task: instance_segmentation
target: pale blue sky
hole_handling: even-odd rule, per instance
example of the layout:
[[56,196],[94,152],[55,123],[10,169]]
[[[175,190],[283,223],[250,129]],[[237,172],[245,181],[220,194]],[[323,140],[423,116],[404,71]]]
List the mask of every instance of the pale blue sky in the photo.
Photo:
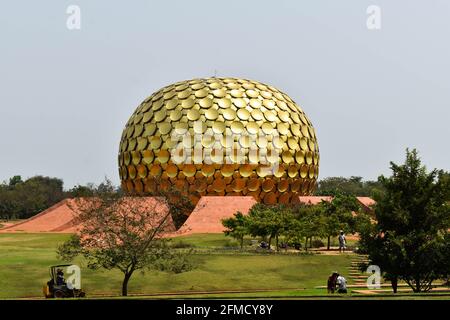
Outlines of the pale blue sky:
[[[253,0],[209,1],[205,0],[173,1],[49,0],[31,1],[13,0],[1,4],[0,22],[0,181],[20,173],[24,178],[39,174],[64,178],[66,189],[78,183],[101,182],[105,174],[118,184],[117,157],[119,140],[125,122],[142,100],[160,87],[180,80],[214,75],[249,78],[273,85],[290,95],[306,112],[316,128],[321,152],[320,177],[357,175],[373,180],[381,173],[388,173],[389,160],[403,161],[405,147],[418,147],[426,166],[449,169],[450,105],[450,1],[359,0],[269,1]],[[69,31],[66,27],[66,8],[70,3],[81,7],[81,30]],[[369,5],[377,5],[381,7],[382,29],[377,31],[366,29],[366,10]]]

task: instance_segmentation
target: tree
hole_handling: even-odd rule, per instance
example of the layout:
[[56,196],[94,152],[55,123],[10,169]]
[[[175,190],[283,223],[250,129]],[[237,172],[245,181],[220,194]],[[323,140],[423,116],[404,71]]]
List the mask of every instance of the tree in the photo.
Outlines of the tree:
[[241,250],[243,247],[244,236],[248,234],[247,220],[245,216],[240,212],[236,212],[233,217],[225,219],[222,220],[222,224],[226,229],[224,232],[226,236],[230,236],[234,238],[239,241]]
[[80,254],[86,259],[88,267],[94,269],[100,268],[120,270],[124,276],[122,284],[122,295],[126,296],[128,292],[128,282],[136,270],[152,269],[176,272],[182,272],[191,270],[193,266],[189,258],[189,252],[177,251],[170,247],[168,240],[163,237],[170,230],[171,220],[171,210],[163,210],[168,207],[168,201],[164,198],[153,198],[154,201],[150,201],[146,198],[125,196],[117,192],[108,180],[103,186],[101,192],[96,192],[93,197],[75,199],[72,208],[81,226],[80,231],[68,241],[58,247],[57,252],[60,259],[70,261]]
[[363,181],[361,177],[355,176],[351,176],[350,178],[340,177],[330,177],[320,180],[318,183],[317,189],[315,193],[316,195],[329,196],[333,196],[337,194],[344,194],[356,196],[371,196],[382,188],[381,184],[377,181]]
[[375,215],[377,223],[366,229],[361,235],[360,247],[368,253],[370,263],[379,266],[387,279],[391,280],[395,292],[397,280],[403,280],[416,292],[427,291],[431,289],[433,281],[440,278],[448,278],[450,271],[450,238],[448,232],[450,225],[450,217],[449,194],[450,182],[443,171],[435,169],[430,172],[423,166],[416,150],[410,151],[406,149],[406,161],[401,166],[391,162],[392,177],[379,176],[379,180],[385,191],[376,197]]
[[327,237],[327,250],[330,250],[330,241],[332,236],[334,237],[338,235],[340,230],[346,232],[355,233],[355,221],[353,215],[353,213],[360,211],[360,206],[356,198],[352,195],[336,194],[330,202],[322,201],[320,205],[323,209],[322,211],[324,218],[324,232]]
[[270,206],[258,203],[250,209],[248,217],[248,227],[249,233],[253,236],[260,236],[268,239],[269,247],[270,248],[272,239],[275,238],[277,252],[279,249],[279,236],[283,234],[287,230],[288,222],[292,216],[288,207],[283,205],[274,206]]
[[[305,250],[307,250],[308,239],[311,243],[313,237],[321,237],[325,235],[325,221],[323,213],[323,207],[319,205],[314,206],[308,205],[300,204],[293,207],[295,219],[289,227],[290,231],[289,232],[290,236],[298,239],[304,236],[305,240]],[[297,233],[296,237],[293,233]]]

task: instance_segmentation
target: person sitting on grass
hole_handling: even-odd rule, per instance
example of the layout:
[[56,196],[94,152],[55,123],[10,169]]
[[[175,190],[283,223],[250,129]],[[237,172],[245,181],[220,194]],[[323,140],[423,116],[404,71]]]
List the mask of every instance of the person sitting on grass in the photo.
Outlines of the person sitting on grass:
[[329,277],[327,283],[327,288],[328,294],[333,294],[335,292],[336,286],[336,282],[338,274],[337,272],[333,272]]
[[337,276],[336,283],[338,287],[338,293],[347,293],[347,280],[342,276],[338,274]]
[[61,269],[57,269],[56,285],[59,286],[64,285],[65,283],[63,270]]

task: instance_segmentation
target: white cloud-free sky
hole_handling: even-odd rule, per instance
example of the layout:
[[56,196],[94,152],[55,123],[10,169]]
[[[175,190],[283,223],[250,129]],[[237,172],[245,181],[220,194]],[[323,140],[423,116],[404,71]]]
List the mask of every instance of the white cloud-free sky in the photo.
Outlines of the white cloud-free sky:
[[[63,178],[66,188],[89,182],[100,183],[106,175],[118,184],[117,155],[120,136],[128,118],[143,99],[162,86],[181,80],[214,75],[249,78],[273,85],[290,95],[304,109],[316,128],[321,152],[320,177],[358,175],[370,180],[388,172],[389,160],[403,161],[405,147],[417,147],[427,167],[449,169],[450,155],[449,141],[450,133],[450,2],[443,0],[428,1],[408,0],[343,0],[287,1],[238,0],[222,1],[200,0],[169,1],[53,0],[29,1],[16,0],[2,3],[0,13],[0,181],[20,173],[25,178],[38,174]],[[78,5],[81,10],[81,30],[68,31],[66,10],[69,5]],[[366,26],[368,5],[378,5],[381,9],[381,30],[368,30]]]

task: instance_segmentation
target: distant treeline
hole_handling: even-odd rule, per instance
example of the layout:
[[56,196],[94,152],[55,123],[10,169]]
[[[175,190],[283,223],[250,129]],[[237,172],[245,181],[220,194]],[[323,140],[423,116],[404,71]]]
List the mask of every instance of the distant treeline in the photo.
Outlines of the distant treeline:
[[[82,185],[78,185],[67,191],[63,191],[63,179],[40,176],[36,176],[23,181],[21,176],[15,176],[0,184],[0,219],[21,219],[28,218],[42,211],[66,198],[89,196],[105,187],[104,183],[97,186],[93,184]],[[361,177],[352,177],[348,178],[340,177],[330,177],[319,181],[315,195],[326,195],[345,194],[357,196],[371,196],[382,188],[379,182],[375,181],[363,181]]]
[[31,217],[66,198],[79,197],[92,195],[95,191],[103,188],[103,183],[97,186],[93,184],[89,184],[85,186],[78,185],[68,191],[64,191],[62,179],[41,176],[35,176],[24,181],[22,180],[21,176],[15,176],[0,184],[0,219],[22,219]]

